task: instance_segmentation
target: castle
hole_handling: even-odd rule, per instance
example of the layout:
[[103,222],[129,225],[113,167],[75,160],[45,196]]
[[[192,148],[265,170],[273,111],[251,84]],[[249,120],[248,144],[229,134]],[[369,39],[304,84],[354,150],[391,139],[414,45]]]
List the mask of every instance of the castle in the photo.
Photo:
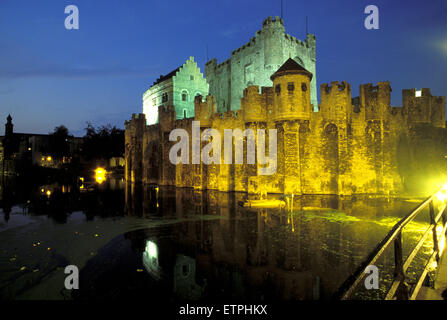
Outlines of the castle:
[[260,87],[272,85],[270,76],[290,57],[313,74],[310,87],[311,97],[311,102],[316,112],[318,107],[317,96],[316,71],[316,39],[315,35],[307,33],[305,42],[286,33],[282,19],[278,17],[269,17],[263,21],[262,29],[257,31],[250,41],[232,52],[230,58],[219,64],[215,58],[205,64],[205,77],[209,84],[209,91],[215,98],[218,113],[230,110],[236,111],[240,109],[243,90],[249,86],[256,85]]
[[[219,76],[213,73],[217,70],[214,61],[208,62],[206,67],[210,93],[207,97],[196,96],[194,100],[194,117],[179,117],[176,107],[168,104],[158,107],[158,122],[148,126],[145,113],[133,114],[131,120],[125,122],[125,177],[127,181],[195,188],[199,190],[239,191],[257,194],[262,193],[299,194],[397,194],[402,192],[406,177],[404,167],[408,167],[412,144],[413,128],[423,124],[432,128],[445,128],[445,97],[432,96],[429,89],[403,89],[403,107],[394,107],[390,105],[391,88],[389,82],[379,82],[375,87],[371,84],[360,85],[359,96],[352,98],[350,83],[338,81],[320,85],[321,104],[315,105],[316,96],[314,66],[309,70],[295,58],[290,58],[277,69],[268,74],[258,75],[261,79],[268,76],[273,86],[250,85],[241,91],[240,108],[236,104],[239,95],[233,92],[233,67],[228,67],[232,72],[231,91],[224,83],[230,74]],[[222,138],[225,129],[252,129],[255,133],[259,129],[277,129],[277,155],[276,172],[271,175],[260,175],[260,169],[266,166],[259,163],[247,164],[247,143],[244,143],[244,164],[227,164],[222,160],[219,164],[172,164],[169,157],[170,149],[175,143],[168,138],[173,129],[185,129],[191,138],[193,121],[200,121],[200,134],[210,127],[217,130]],[[262,33],[271,25],[281,30],[282,20],[266,19]],[[226,96],[231,107],[226,109],[218,100]],[[247,61],[233,53],[230,66],[237,61]],[[276,44],[270,48],[285,52]],[[191,163],[191,141],[189,141],[189,159]],[[314,41],[314,36],[308,35],[308,41]],[[202,148],[208,141],[201,141]],[[268,66],[276,66],[278,60]],[[223,94],[217,88],[225,89]],[[234,141],[232,155],[234,160]]]
[[[351,98],[351,84],[339,81],[320,85],[321,102],[318,113],[312,110],[310,89],[312,74],[290,59],[271,76],[273,87],[250,86],[244,90],[239,111],[217,112],[215,98],[209,94],[203,102],[201,97],[195,98],[195,118],[176,120],[174,107],[159,108],[159,121],[157,125],[147,126],[144,114],[134,114],[131,121],[126,121],[125,151],[126,163],[125,176],[128,181],[226,191],[239,191],[259,194],[263,189],[270,193],[301,194],[350,194],[373,193],[377,194],[398,193],[402,191],[403,182],[399,170],[398,149],[409,149],[409,131],[413,124],[425,123],[435,127],[445,128],[445,97],[432,96],[429,89],[415,90],[403,90],[403,107],[394,107],[390,105],[391,88],[389,82],[379,82],[376,87],[370,84],[360,85],[359,97]],[[259,175],[259,164],[170,164],[169,151],[174,142],[169,141],[169,133],[176,128],[184,128],[190,135],[193,120],[200,121],[201,132],[207,128],[217,129],[223,137],[223,129],[277,129],[277,172],[272,175]]]

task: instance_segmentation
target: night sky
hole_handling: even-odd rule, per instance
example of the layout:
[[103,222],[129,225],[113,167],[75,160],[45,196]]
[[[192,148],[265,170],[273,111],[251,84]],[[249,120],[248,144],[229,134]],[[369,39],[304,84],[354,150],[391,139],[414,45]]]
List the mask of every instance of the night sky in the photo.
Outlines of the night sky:
[[[0,0],[0,136],[7,115],[11,112],[16,132],[37,133],[48,133],[56,126],[63,124],[76,136],[82,136],[88,120],[96,126],[110,123],[123,129],[125,120],[130,118],[132,113],[142,112],[142,94],[160,74],[167,74],[193,55],[203,73],[207,56],[207,45],[209,59],[216,57],[219,63],[230,57],[231,51],[246,43],[262,26],[262,22],[266,17],[280,15],[280,0],[210,0],[206,1],[104,0],[38,1]],[[447,95],[447,1],[395,0],[309,1],[283,0],[283,15],[286,32],[300,39],[305,40],[306,16],[309,20],[309,31],[317,36],[317,84],[345,80],[352,84],[353,97],[358,95],[358,84],[390,80],[392,88],[392,105],[401,106],[401,89],[429,87],[433,95]],[[371,3],[380,9],[380,30],[365,30],[364,25],[364,8]],[[64,26],[66,5],[78,5],[80,16],[80,30],[66,30]]]

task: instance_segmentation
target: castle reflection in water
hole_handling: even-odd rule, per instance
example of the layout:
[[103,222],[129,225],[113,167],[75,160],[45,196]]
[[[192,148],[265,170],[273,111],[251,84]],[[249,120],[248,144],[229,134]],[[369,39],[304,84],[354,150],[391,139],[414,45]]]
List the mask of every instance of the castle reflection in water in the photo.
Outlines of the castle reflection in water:
[[[414,204],[400,200],[368,197],[306,196],[295,198],[293,212],[283,209],[249,209],[241,206],[248,196],[244,193],[229,193],[214,191],[197,191],[186,188],[158,187],[154,185],[131,185],[126,186],[125,194],[127,215],[157,219],[161,222],[178,221],[156,229],[141,230],[127,235],[142,252],[143,263],[147,271],[156,279],[164,279],[180,298],[197,299],[202,298],[217,299],[221,298],[281,300],[310,299],[329,299],[390,229]],[[385,257],[384,265],[392,265],[392,257]],[[381,285],[386,285],[387,275],[383,274],[384,280]]]
[[[249,209],[241,205],[249,196],[245,193],[210,191],[199,191],[189,188],[159,187],[155,185],[126,184],[123,180],[111,179],[90,191],[72,186],[51,185],[22,187],[7,182],[0,185],[1,226],[5,229],[20,216],[45,216],[57,223],[41,230],[36,226],[36,239],[46,238],[50,242],[63,236],[69,244],[73,233],[88,235],[94,225],[103,231],[98,239],[106,242],[87,241],[76,246],[76,258],[70,257],[71,248],[60,247],[59,253],[65,262],[81,257],[80,274],[80,287],[73,299],[87,299],[133,297],[154,301],[170,299],[178,300],[189,299],[205,301],[255,301],[311,299],[330,299],[343,283],[390,230],[397,221],[415,207],[416,203],[394,198],[322,196],[295,196],[293,209]],[[361,299],[380,298],[391,283],[394,259],[392,251],[376,264],[380,270],[380,291],[360,291],[356,297]],[[407,254],[427,226],[424,215],[403,233],[403,247]],[[6,248],[24,259],[30,247],[21,241],[14,244],[16,249]],[[45,256],[24,260],[21,265],[40,263],[59,264]],[[422,257],[415,260],[414,273],[426,262]],[[410,282],[414,272],[409,269],[407,274]],[[61,289],[56,285],[52,290],[57,294]],[[41,273],[31,273],[37,277]],[[79,242],[84,238],[77,236]]]

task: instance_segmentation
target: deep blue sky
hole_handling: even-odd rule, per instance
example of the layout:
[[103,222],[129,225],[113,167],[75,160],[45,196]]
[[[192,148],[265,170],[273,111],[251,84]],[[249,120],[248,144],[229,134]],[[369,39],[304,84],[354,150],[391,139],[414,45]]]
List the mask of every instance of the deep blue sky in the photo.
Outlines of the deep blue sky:
[[[41,0],[37,1],[0,0],[0,126],[4,123],[8,113],[12,114],[16,132],[47,133],[60,124],[65,124],[74,135],[83,135],[86,121],[99,125],[110,123],[122,128],[124,121],[142,110],[141,95],[159,75],[167,73],[183,63],[190,56],[194,56],[203,73],[208,44],[209,59],[216,57],[219,63],[229,57],[232,50],[247,42],[261,26],[264,17],[280,15],[280,0],[209,0],[205,1],[141,0],[126,1],[122,0]],[[305,16],[309,16],[309,31],[317,36],[317,84],[339,80],[345,80],[352,84],[353,96],[358,95],[358,84],[389,80],[392,86],[392,105],[401,105],[401,89],[429,87],[434,95],[447,95],[447,0],[367,0],[317,0],[311,1],[283,0],[284,16],[286,32],[301,39],[305,39]],[[369,4],[377,5],[380,11],[380,30],[365,30],[364,25],[364,8]],[[78,5],[80,13],[80,29],[68,31],[64,26],[64,7],[70,4]]]

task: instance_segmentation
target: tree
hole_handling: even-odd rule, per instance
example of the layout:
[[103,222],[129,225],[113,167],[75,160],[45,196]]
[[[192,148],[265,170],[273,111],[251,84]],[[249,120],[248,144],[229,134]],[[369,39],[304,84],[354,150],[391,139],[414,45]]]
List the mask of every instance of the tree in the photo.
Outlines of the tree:
[[69,133],[69,130],[63,125],[55,127],[50,139],[51,149],[52,156],[55,158],[60,159],[65,156],[68,156],[70,152],[70,145],[68,140],[72,137]]
[[110,124],[96,128],[91,123],[87,122],[86,133],[84,137],[83,150],[84,156],[89,159],[108,159],[112,157],[121,157],[124,153],[124,131],[114,126],[112,127]]

